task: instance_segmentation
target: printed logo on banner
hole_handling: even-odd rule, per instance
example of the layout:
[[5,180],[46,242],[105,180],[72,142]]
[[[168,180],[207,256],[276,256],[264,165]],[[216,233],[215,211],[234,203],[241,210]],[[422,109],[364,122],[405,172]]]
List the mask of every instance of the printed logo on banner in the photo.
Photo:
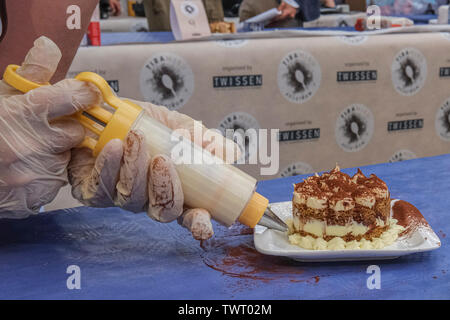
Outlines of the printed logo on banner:
[[411,119],[407,120],[391,121],[387,123],[387,131],[389,132],[400,131],[416,129],[422,129],[424,125],[424,120],[423,118],[421,119]]
[[347,21],[344,19],[339,19],[337,22],[337,26],[340,27],[347,27],[349,26]]
[[300,129],[294,130],[280,131],[279,134],[278,138],[279,142],[284,142],[299,141],[310,140],[319,139],[320,137],[320,128],[310,128],[308,129]]
[[181,12],[186,16],[189,18],[193,18],[197,16],[199,12],[199,9],[196,4],[190,1],[185,1],[181,3]]
[[294,103],[303,103],[311,98],[316,92],[320,86],[321,78],[321,69],[319,64],[313,56],[307,52],[298,50],[288,53],[282,60],[278,69],[278,85],[281,92],[286,99]]
[[248,129],[260,129],[260,126],[258,122],[254,117],[249,114],[245,112],[233,112],[222,119],[219,124],[218,128],[224,136],[231,139],[233,137],[227,137],[227,129],[232,129],[235,135],[239,135],[243,138],[245,150],[241,150],[241,157],[238,161],[245,159],[245,163],[247,163],[249,156],[249,150],[258,150],[258,143],[257,139],[250,139],[252,138],[245,135],[245,134]]
[[213,76],[213,88],[217,89],[222,88],[229,88],[252,87],[261,87],[263,83],[263,74],[255,74],[253,75],[239,75]]
[[148,22],[146,21],[141,21],[139,20],[133,24],[130,28],[130,31],[133,32],[148,32],[149,30],[148,26]]
[[248,43],[248,39],[237,39],[235,40],[217,40],[214,42],[223,47],[230,48],[240,48],[244,46]]
[[377,79],[377,70],[362,70],[358,71],[337,71],[337,82],[357,82],[372,81],[376,81]]
[[448,32],[441,32],[441,34],[445,39],[450,41],[450,33]]
[[337,39],[340,40],[340,41],[350,45],[359,45],[367,41],[368,37],[368,36],[357,35],[355,36],[338,36]]
[[303,162],[300,162],[302,161],[291,164],[281,171],[279,177],[284,177],[300,175],[306,174],[314,172],[314,171],[310,164]]
[[374,129],[374,120],[373,115],[369,108],[361,104],[352,104],[342,111],[338,117],[336,122],[335,133],[336,140],[339,146],[344,150],[348,152],[355,152],[361,150],[368,144],[372,137]]
[[450,141],[450,99],[449,97],[438,110],[436,114],[435,121],[435,126],[437,135],[442,139],[446,141]]
[[421,52],[413,48],[405,48],[398,53],[395,57],[391,68],[393,85],[397,92],[403,95],[408,96],[414,95],[416,93],[423,87],[427,76],[427,66],[426,59]]
[[409,150],[405,149],[400,149],[402,150],[399,150],[392,155],[388,161],[391,163],[396,162],[413,159],[417,158],[416,154]]
[[440,67],[439,73],[439,77],[450,77],[450,67]]
[[119,81],[117,80],[107,80],[107,82],[111,88],[112,88],[115,93],[118,93],[119,91]]
[[190,67],[184,59],[179,56],[172,53],[163,53],[161,54],[156,54],[147,60],[140,74],[140,84],[141,92],[146,101],[159,105],[163,105],[172,110],[180,109],[187,102],[193,93],[194,87],[194,76]]

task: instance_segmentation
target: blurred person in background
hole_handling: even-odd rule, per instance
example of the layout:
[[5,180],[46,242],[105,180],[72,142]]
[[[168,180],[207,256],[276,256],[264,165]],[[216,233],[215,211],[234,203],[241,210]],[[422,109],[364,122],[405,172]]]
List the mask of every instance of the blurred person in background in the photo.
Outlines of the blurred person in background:
[[370,5],[376,5],[380,7],[381,13],[383,15],[389,16],[390,15],[412,15],[433,14],[437,14],[439,6],[448,4],[450,1],[448,0],[371,0],[367,3]]
[[324,7],[328,8],[332,8],[336,7],[336,1],[334,0],[320,0],[321,5]]
[[223,7],[225,15],[225,17],[238,17],[239,15],[239,9],[240,5],[242,2],[242,0],[222,0]]
[[100,0],[99,5],[100,5],[101,17],[104,19],[108,18],[110,15],[114,16],[118,16],[121,14],[122,10],[120,2],[120,0]]
[[317,19],[320,15],[320,0],[248,0],[244,0],[240,6],[239,15],[240,21],[244,21],[250,18],[273,8],[277,8],[282,13],[272,20],[267,26],[269,28],[297,27],[301,27],[304,21],[309,21]]
[[121,8],[120,0],[109,0],[109,3],[112,13],[113,16],[117,16],[121,14],[122,9]]
[[[145,14],[147,18],[150,31],[171,31],[170,22],[170,0],[143,0],[145,10]],[[208,19],[209,23],[213,22],[222,21],[224,20],[224,12],[222,4],[222,0],[202,0]]]

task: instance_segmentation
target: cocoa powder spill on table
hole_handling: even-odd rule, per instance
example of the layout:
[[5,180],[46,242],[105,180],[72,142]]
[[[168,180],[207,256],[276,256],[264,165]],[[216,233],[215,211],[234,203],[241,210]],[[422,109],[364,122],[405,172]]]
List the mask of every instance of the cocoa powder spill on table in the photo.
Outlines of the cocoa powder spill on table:
[[274,280],[284,279],[293,282],[300,282],[315,283],[319,282],[320,276],[308,276],[304,275],[304,270],[300,267],[299,263],[284,257],[280,257],[265,255],[258,252],[253,246],[253,230],[246,227],[238,230],[230,231],[224,236],[211,239],[206,241],[202,241],[201,246],[203,249],[202,257],[205,265],[230,277],[268,282]]

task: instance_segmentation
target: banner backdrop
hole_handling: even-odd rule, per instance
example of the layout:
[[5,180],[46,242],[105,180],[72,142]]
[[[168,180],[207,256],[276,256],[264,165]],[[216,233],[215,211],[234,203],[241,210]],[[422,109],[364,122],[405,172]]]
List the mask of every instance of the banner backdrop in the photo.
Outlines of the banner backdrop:
[[[342,168],[435,155],[450,152],[450,33],[424,33],[287,38],[226,40],[159,44],[125,45],[79,49],[69,73],[70,78],[82,71],[94,71],[104,77],[119,96],[148,101],[177,110],[203,122],[207,127],[220,129],[276,128],[280,130],[280,164],[278,173],[271,176],[261,176],[259,165],[247,165],[242,168],[259,179],[265,179],[331,169],[338,163]],[[171,77],[171,88],[162,78]]]

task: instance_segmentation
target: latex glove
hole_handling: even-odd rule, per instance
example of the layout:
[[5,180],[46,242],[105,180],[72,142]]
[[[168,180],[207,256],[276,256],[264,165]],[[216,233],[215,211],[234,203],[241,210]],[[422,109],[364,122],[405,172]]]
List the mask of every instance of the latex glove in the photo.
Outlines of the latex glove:
[[[69,162],[71,149],[82,141],[84,134],[84,128],[75,121],[59,119],[60,116],[68,115],[99,101],[99,93],[97,89],[85,83],[74,80],[64,80],[54,85],[42,86],[23,95],[1,80],[0,85],[0,218],[24,218],[32,214],[38,213],[40,207],[52,201],[61,187],[67,183],[67,173],[66,168]],[[57,67],[61,54],[56,45],[46,37],[41,37],[34,42],[34,46],[27,55],[22,65],[17,71],[22,76],[34,82],[45,83],[49,81]]]
[[[184,210],[184,197],[180,181],[174,165],[169,157],[162,155],[156,155],[151,159],[148,153],[144,137],[139,131],[131,131],[123,142],[117,139],[109,142],[95,159],[92,155],[92,151],[87,149],[72,149],[72,159],[68,168],[70,182],[73,196],[87,206],[100,207],[108,207],[117,206],[133,212],[147,211],[148,216],[160,222],[169,222],[177,219],[180,224],[190,230],[194,238],[201,240],[211,237],[213,233],[210,214],[206,210],[193,208]],[[145,109],[149,116],[157,120],[172,129],[187,129],[192,134],[194,127],[194,120],[186,115],[150,103],[133,101]],[[231,152],[234,156],[233,160],[237,159],[239,155],[237,146],[232,142],[227,143],[225,137],[205,144],[201,146],[214,154],[214,150],[222,150],[223,158]]]
[[281,14],[276,17],[272,20],[272,22],[286,20],[295,18],[295,17],[297,13],[297,8],[283,1],[278,7],[277,9],[282,12],[281,13]]

